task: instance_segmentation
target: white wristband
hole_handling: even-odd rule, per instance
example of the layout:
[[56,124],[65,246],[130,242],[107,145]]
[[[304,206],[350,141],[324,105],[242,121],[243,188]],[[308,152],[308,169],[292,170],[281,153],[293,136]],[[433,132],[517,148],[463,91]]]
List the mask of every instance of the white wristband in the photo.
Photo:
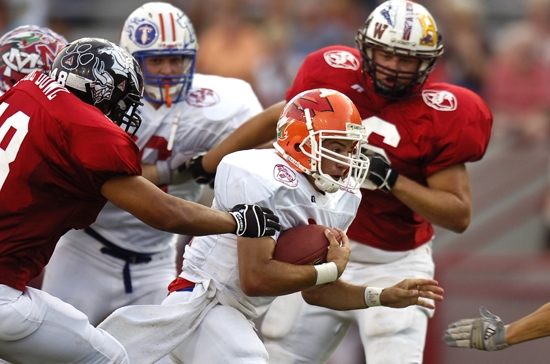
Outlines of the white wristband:
[[334,262],[325,263],[316,265],[314,265],[316,272],[316,285],[337,281],[338,277],[338,270],[337,266]]
[[364,299],[367,306],[368,307],[381,306],[380,297],[380,295],[384,289],[383,288],[371,287],[367,287],[364,292]]

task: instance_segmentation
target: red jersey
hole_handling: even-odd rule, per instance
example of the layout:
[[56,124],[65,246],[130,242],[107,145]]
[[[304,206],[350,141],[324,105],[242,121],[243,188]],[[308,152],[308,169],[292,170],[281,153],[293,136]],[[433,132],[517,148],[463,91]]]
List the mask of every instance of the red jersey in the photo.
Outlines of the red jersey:
[[106,117],[99,109],[83,102],[55,81],[40,72],[33,72],[0,98],[0,283],[23,291],[29,280],[39,275],[51,256],[58,239],[72,228],[82,229],[92,223],[106,202],[100,191],[102,185],[109,179],[119,174],[136,175],[141,173],[138,157],[139,150],[128,134]]
[[[492,114],[484,101],[477,95],[467,89],[444,83],[426,83],[419,94],[409,99],[394,101],[378,96],[365,82],[371,83],[370,77],[365,81],[361,69],[361,58],[357,49],[343,46],[331,46],[310,54],[300,68],[293,84],[286,94],[286,100],[305,90],[316,88],[330,88],[344,93],[356,104],[369,134],[368,140],[370,144],[384,149],[394,168],[400,173],[427,187],[427,176],[452,165],[480,160],[484,154],[489,141],[492,124]],[[375,190],[362,189],[363,198],[356,217],[348,231],[350,239],[384,250],[401,251],[413,249],[429,241],[433,235],[433,226],[398,200],[393,194]]]

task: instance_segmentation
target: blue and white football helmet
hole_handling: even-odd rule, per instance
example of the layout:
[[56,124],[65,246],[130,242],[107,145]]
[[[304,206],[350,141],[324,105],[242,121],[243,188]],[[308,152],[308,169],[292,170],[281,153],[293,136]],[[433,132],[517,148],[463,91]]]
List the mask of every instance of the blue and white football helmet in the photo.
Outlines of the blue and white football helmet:
[[[137,59],[142,69],[145,87],[144,98],[150,102],[166,104],[183,101],[187,98],[192,82],[195,71],[195,64],[198,47],[196,36],[192,23],[183,11],[168,3],[162,2],[151,2],[143,5],[130,14],[123,26],[120,38],[120,45]],[[151,75],[146,66],[145,58],[150,57],[169,56],[180,55],[184,58],[184,69],[182,75],[161,76]]]

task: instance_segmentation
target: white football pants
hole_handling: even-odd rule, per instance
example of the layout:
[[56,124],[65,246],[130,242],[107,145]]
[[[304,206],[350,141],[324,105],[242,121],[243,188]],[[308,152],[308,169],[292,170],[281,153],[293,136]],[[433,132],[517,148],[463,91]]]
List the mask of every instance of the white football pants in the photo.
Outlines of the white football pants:
[[15,363],[43,364],[78,363],[98,364],[129,363],[125,348],[108,333],[91,325],[85,315],[70,305],[42,291],[29,287],[22,292],[5,285],[0,285],[0,358]]

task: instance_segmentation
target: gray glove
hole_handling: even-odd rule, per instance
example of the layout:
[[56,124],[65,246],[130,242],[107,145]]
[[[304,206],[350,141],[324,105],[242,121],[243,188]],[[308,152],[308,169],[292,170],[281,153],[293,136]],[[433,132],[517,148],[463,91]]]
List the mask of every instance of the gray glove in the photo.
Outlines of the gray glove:
[[508,326],[504,324],[499,317],[489,312],[486,307],[481,306],[480,311],[481,317],[473,319],[463,319],[449,325],[447,329],[444,333],[443,339],[449,347],[472,348],[480,350],[495,351],[504,349],[509,346],[505,340],[506,331]]

